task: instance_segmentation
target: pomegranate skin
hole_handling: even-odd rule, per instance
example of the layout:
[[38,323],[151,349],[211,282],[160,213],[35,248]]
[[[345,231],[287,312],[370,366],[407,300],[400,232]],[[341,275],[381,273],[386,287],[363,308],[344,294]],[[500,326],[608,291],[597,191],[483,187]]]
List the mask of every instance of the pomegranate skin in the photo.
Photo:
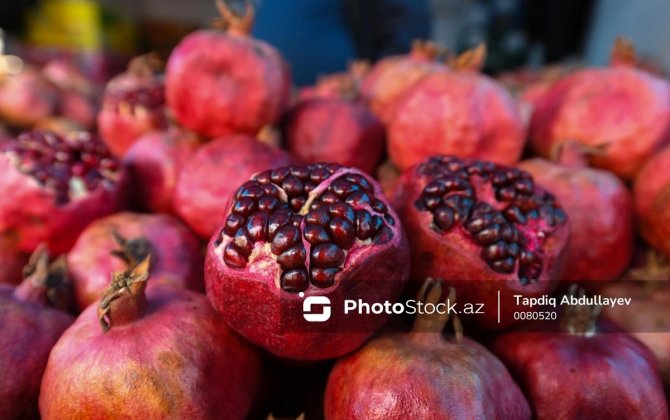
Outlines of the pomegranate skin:
[[87,78],[75,65],[65,60],[55,59],[47,63],[42,70],[45,77],[58,88],[59,98],[58,104],[59,114],[85,128],[90,129],[94,127],[99,110],[97,105],[100,101],[100,93],[94,83]]
[[[210,241],[205,262],[205,284],[208,300],[233,329],[247,339],[280,357],[298,360],[320,360],[337,357],[358,347],[384,323],[386,315],[344,314],[344,299],[361,299],[366,302],[393,301],[399,296],[407,281],[409,272],[409,252],[405,236],[396,214],[387,204],[378,184],[358,169],[331,164],[318,164],[269,170],[257,174],[240,187],[225,216],[225,223]],[[303,300],[316,296],[328,298],[333,307],[330,318],[325,322],[313,324],[303,318]],[[267,193],[255,198],[258,210],[240,218],[243,206],[259,187]],[[308,192],[294,188],[297,179],[310,188]],[[287,192],[292,197],[289,204],[286,197]]]
[[530,173],[538,184],[555,195],[570,219],[570,238],[568,242],[564,270],[561,280],[568,282],[614,280],[625,270],[632,258],[634,246],[633,203],[632,196],[623,182],[611,172],[590,168],[584,164],[555,163],[539,158],[534,158],[520,163],[518,167]]
[[58,90],[48,82],[38,69],[27,67],[17,74],[13,75],[5,75],[0,78],[0,115],[5,122],[24,127],[29,127],[54,114],[58,101]]
[[0,236],[0,284],[15,285],[19,283],[22,277],[22,272],[23,268],[28,262],[29,254],[19,250],[17,246],[16,240],[8,236]]
[[[19,241],[17,247],[26,252],[33,252],[43,241],[54,255],[66,252],[71,248],[80,232],[93,220],[113,213],[121,207],[126,198],[127,176],[126,171],[109,155],[104,145],[87,133],[78,134],[76,138],[63,138],[50,133],[31,132],[22,135],[17,139],[4,143],[0,148],[0,192],[5,198],[0,201],[0,232],[14,233]],[[65,148],[76,156],[68,163],[73,171],[75,166],[84,164],[81,157],[87,153],[96,155],[93,159],[99,159],[89,170],[95,172],[100,179],[93,189],[81,188],[87,181],[71,172],[68,184],[62,184],[66,189],[61,191],[48,188],[33,175],[21,171],[17,165],[17,149],[26,154],[27,143],[41,143],[44,156],[55,154],[57,147]],[[50,181],[59,181],[62,174],[54,172]],[[106,170],[96,165],[102,165],[102,161],[110,167]],[[91,152],[82,152],[81,148],[91,148]],[[58,170],[50,166],[53,171]]]
[[141,210],[162,213],[175,214],[173,202],[178,176],[186,162],[193,154],[199,145],[199,141],[189,133],[174,128],[163,131],[157,131],[146,134],[138,139],[128,150],[122,161],[128,168],[130,178],[133,188],[131,192],[131,204]]
[[114,233],[118,233],[126,240],[131,241],[141,239],[147,240],[152,257],[151,275],[152,279],[148,286],[149,290],[160,285],[170,285],[203,292],[202,270],[203,260],[198,239],[184,226],[179,221],[168,215],[151,215],[131,213],[118,213],[95,221],[84,230],[67,256],[68,265],[71,276],[77,306],[81,312],[91,304],[99,299],[110,284],[110,273],[121,271],[126,267],[126,263],[111,252],[124,249],[115,239]]
[[464,158],[482,159],[502,164],[513,165],[518,162],[525,142],[525,127],[517,104],[514,99],[501,85],[489,78],[475,72],[459,71],[455,72],[441,72],[427,76],[413,86],[398,103],[395,115],[388,127],[388,150],[391,161],[400,169],[404,170],[433,154],[449,154]]
[[670,166],[670,147],[666,147],[647,162],[636,177],[633,188],[636,212],[639,223],[641,233],[646,241],[670,258],[670,174],[668,170]]
[[174,207],[179,215],[201,238],[209,239],[223,221],[228,203],[238,186],[245,181],[253,174],[267,168],[287,165],[293,162],[292,158],[282,150],[262,143],[248,135],[233,135],[220,138],[210,142],[199,148],[184,165],[178,179],[174,195]]
[[357,100],[361,100],[360,86],[363,79],[370,69],[370,64],[366,61],[355,61],[349,65],[348,71],[330,74],[320,77],[315,85],[299,88],[297,97],[298,101],[303,101],[313,99],[330,99]]
[[43,379],[39,402],[42,419],[82,418],[115,419],[122,417],[142,418],[241,419],[247,414],[260,379],[260,360],[257,352],[233,333],[207,303],[204,296],[189,291],[168,287],[158,287],[147,291],[147,305],[142,319],[114,326],[103,334],[96,311],[96,305],[91,305],[64,334],[53,349]]
[[535,417],[545,419],[603,418],[641,418],[668,419],[668,409],[653,354],[633,337],[603,323],[594,335],[583,335],[564,333],[557,325],[544,322],[542,332],[533,331],[529,332],[509,332],[497,337],[492,344],[492,351],[502,360],[519,383],[529,400]]
[[385,133],[383,125],[377,119],[362,103],[333,99],[320,99],[301,102],[288,114],[284,136],[287,142],[288,150],[302,162],[311,163],[330,161],[344,165],[356,167],[368,173],[373,173],[383,154],[385,142]]
[[606,145],[603,154],[594,156],[589,160],[594,166],[609,170],[626,179],[631,179],[650,156],[657,150],[670,141],[670,84],[664,80],[640,70],[625,66],[617,66],[609,68],[593,68],[574,72],[558,82],[537,102],[529,128],[530,145],[536,153],[548,157],[557,145],[567,140],[575,141],[590,146]]

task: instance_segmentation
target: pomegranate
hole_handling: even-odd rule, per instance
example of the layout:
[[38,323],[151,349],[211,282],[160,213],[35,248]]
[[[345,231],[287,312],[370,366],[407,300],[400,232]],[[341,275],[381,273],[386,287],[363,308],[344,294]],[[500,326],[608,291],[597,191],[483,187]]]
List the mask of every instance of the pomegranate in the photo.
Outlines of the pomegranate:
[[71,274],[78,308],[82,310],[98,299],[110,284],[109,273],[116,272],[135,265],[149,253],[152,255],[151,282],[149,289],[164,284],[174,285],[198,291],[203,290],[202,275],[202,258],[198,239],[177,220],[167,215],[147,215],[131,213],[119,213],[94,222],[85,229],[67,256],[68,265]]
[[343,165],[356,167],[368,173],[373,173],[382,156],[384,150],[385,134],[383,125],[362,103],[333,98],[334,99],[318,99],[302,101],[293,108],[287,117],[284,135],[290,152],[300,160],[307,163],[330,161]]
[[670,165],[670,145],[650,159],[643,167],[635,180],[634,189],[635,206],[641,233],[646,241],[670,258],[670,173],[668,169]]
[[233,135],[217,139],[199,148],[183,166],[174,193],[174,207],[183,220],[198,234],[203,238],[209,239],[224,220],[227,206],[238,186],[255,173],[270,167],[292,164],[292,158],[280,149],[262,143],[247,135]]
[[165,87],[162,72],[163,63],[154,53],[137,57],[131,61],[126,72],[112,79],[106,86],[101,110],[97,118],[98,126],[101,136],[113,154],[118,157],[123,157],[130,146],[142,135],[151,131],[167,128],[167,120],[165,110]]
[[45,77],[54,85],[58,88],[59,94],[59,114],[68,119],[73,121],[82,127],[90,130],[95,124],[98,111],[99,93],[97,88],[74,64],[62,59],[54,59],[46,64],[42,70]]
[[21,279],[21,275],[23,268],[28,263],[29,254],[25,253],[18,249],[17,244],[17,239],[12,237],[9,235],[0,235],[0,284],[17,284]]
[[668,409],[653,354],[633,337],[604,322],[596,322],[597,308],[586,306],[569,306],[561,322],[551,321],[540,321],[540,325],[503,334],[494,339],[492,349],[508,367],[529,399],[535,417],[543,419],[597,418],[609,418],[668,419]]
[[[465,302],[485,303],[486,313],[475,318],[485,328],[504,327],[515,322],[511,313],[514,309],[512,294],[537,295],[549,292],[562,271],[564,253],[569,233],[569,225],[565,212],[556,202],[554,196],[536,185],[531,175],[524,171],[484,161],[464,160],[451,156],[434,156],[404,172],[397,185],[394,202],[409,238],[412,255],[412,279],[417,282],[427,277],[442,278],[454,285]],[[498,289],[502,292],[501,317],[497,320],[495,308]]]
[[532,175],[536,183],[553,193],[570,218],[570,238],[568,243],[565,269],[561,279],[568,282],[585,281],[603,281],[612,280],[621,275],[631,261],[634,247],[633,205],[632,196],[622,181],[614,174],[605,170],[593,169],[588,167],[581,145],[574,143],[563,143],[556,163],[539,158],[530,159],[522,162],[519,167]]
[[175,213],[173,202],[178,176],[186,162],[192,155],[200,144],[199,140],[189,132],[172,127],[167,130],[148,133],[138,139],[128,150],[123,160],[128,169],[133,188],[131,192],[131,203],[140,210],[148,210],[161,213]]
[[25,67],[14,73],[0,73],[0,118],[12,125],[29,127],[33,125],[55,113],[58,100],[58,93],[55,87],[49,83],[39,70],[32,67]]
[[236,15],[223,0],[217,0],[216,4],[228,29],[224,32],[208,30],[197,31],[184,38],[171,53],[167,66],[166,79],[166,91],[168,104],[178,122],[182,125],[206,137],[217,137],[238,133],[256,135],[263,126],[277,122],[288,104],[290,97],[291,79],[289,69],[279,52],[267,43],[249,37],[255,16],[251,2],[245,2],[246,10],[243,16]]
[[37,405],[41,378],[46,366],[50,351],[62,333],[74,320],[71,316],[48,305],[48,295],[51,287],[56,287],[60,279],[59,275],[64,274],[49,264],[49,257],[45,252],[35,255],[35,265],[20,285],[15,288],[0,284],[0,374],[0,419],[26,419],[39,418]]
[[0,232],[17,234],[19,248],[28,252],[33,251],[40,242],[47,242],[50,252],[57,254],[68,251],[79,234],[91,221],[115,212],[124,200],[126,181],[125,171],[109,153],[104,144],[88,133],[83,132],[71,137],[61,137],[52,133],[32,131],[0,145],[0,194],[3,198],[0,202]]
[[354,61],[348,66],[348,70],[344,72],[336,73],[320,77],[315,86],[310,86],[299,89],[298,94],[298,101],[321,98],[328,99],[359,100],[361,95],[360,91],[362,80],[370,70],[370,64],[366,61]]
[[402,173],[389,161],[384,161],[377,169],[376,174],[376,178],[380,184],[384,192],[387,197],[393,197],[398,181]]
[[[232,328],[254,343],[281,357],[302,360],[316,360],[337,357],[354,349],[365,341],[385,320],[384,316],[344,313],[343,304],[345,299],[361,299],[367,302],[381,302],[397,298],[405,285],[409,272],[409,254],[406,239],[396,214],[388,205],[377,183],[359,170],[334,164],[314,164],[305,166],[282,167],[258,173],[238,189],[225,215],[225,222],[209,244],[205,266],[205,282],[208,298]],[[326,298],[335,306],[327,323],[310,324],[303,319],[303,297]]]
[[436,60],[440,54],[440,49],[436,44],[426,41],[415,41],[409,54],[405,55],[398,55],[385,58],[377,62],[365,76],[360,85],[361,94],[375,114],[385,123],[389,123],[399,100],[412,86],[429,74],[445,71],[448,67]]
[[[459,322],[455,323],[456,336],[446,338],[441,334],[449,319],[447,310],[442,313],[424,313],[417,315],[413,330],[409,333],[384,334],[374,339],[357,352],[338,361],[330,375],[326,390],[324,414],[327,420],[344,419],[400,419],[489,418],[531,419],[530,408],[523,394],[502,363],[480,344],[463,336]],[[416,299],[428,305],[447,305],[455,300],[454,288],[445,300],[441,301],[442,289],[441,284],[428,279]]]
[[404,170],[434,154],[452,154],[464,158],[484,159],[503,164],[512,165],[518,163],[525,141],[525,127],[518,105],[508,91],[497,82],[479,73],[478,69],[483,62],[484,51],[482,45],[476,50],[471,51],[460,57],[453,71],[443,71],[426,76],[414,85],[397,103],[395,114],[388,126],[388,149],[391,160],[399,169]]
[[149,270],[149,256],[131,271],[114,274],[111,285],[98,305],[89,306],[63,335],[52,350],[42,382],[38,408],[43,419],[82,418],[112,419],[121,418],[179,418],[202,419],[210,418],[241,419],[249,412],[260,378],[260,359],[256,351],[234,334],[211,308],[203,295],[171,287],[157,287],[145,291]]
[[648,73],[631,65],[630,50],[621,52],[625,42],[618,40],[613,53],[613,64],[608,68],[590,68],[574,72],[556,83],[538,102],[532,117],[529,132],[531,146],[536,153],[548,157],[555,146],[567,140],[573,140],[589,146],[604,146],[604,153],[592,156],[590,162],[595,166],[609,170],[626,179],[631,179],[650,156],[663,145],[670,143],[670,84],[665,80]]

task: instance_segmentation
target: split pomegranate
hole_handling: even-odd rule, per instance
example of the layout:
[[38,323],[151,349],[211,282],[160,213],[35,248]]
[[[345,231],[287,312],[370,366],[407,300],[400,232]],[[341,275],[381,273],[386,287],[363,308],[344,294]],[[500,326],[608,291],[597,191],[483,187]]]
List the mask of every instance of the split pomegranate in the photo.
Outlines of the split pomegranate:
[[[604,153],[592,156],[590,162],[595,166],[609,170],[626,179],[631,179],[651,155],[670,140],[670,84],[665,80],[630,65],[630,50],[621,39],[613,51],[613,65],[608,68],[590,68],[574,72],[556,83],[538,102],[532,117],[529,134],[532,148],[541,156],[549,156],[556,145],[567,140],[573,140],[589,146],[604,146]],[[622,49],[628,58],[624,60],[620,59]]]
[[[346,419],[397,419],[484,418],[530,419],[530,408],[523,394],[502,363],[481,345],[463,336],[459,323],[455,323],[456,336],[445,338],[441,333],[450,318],[446,309],[443,314],[438,313],[417,315],[413,331],[409,333],[386,334],[374,339],[357,352],[338,361],[330,375],[326,390],[324,414],[327,420]],[[447,305],[454,302],[455,295],[453,287],[449,296],[442,302],[442,284],[428,280],[416,299],[428,305]]]
[[578,143],[563,143],[557,162],[552,162],[539,158],[530,159],[520,163],[519,167],[532,175],[536,183],[555,195],[570,219],[570,238],[568,243],[565,268],[561,279],[568,282],[614,280],[625,270],[632,258],[634,246],[633,203],[632,196],[623,182],[614,174],[605,170],[593,169],[588,167],[583,149]]
[[328,99],[359,100],[361,95],[360,91],[362,80],[370,70],[370,64],[366,61],[354,61],[348,66],[348,70],[344,72],[336,73],[320,77],[315,85],[299,89],[298,94],[298,101],[321,98]]
[[670,171],[670,147],[667,147],[649,160],[642,168],[635,180],[634,189],[635,206],[641,233],[646,241],[670,258]]
[[[428,277],[445,279],[456,287],[464,302],[485,303],[486,313],[475,317],[476,321],[486,328],[505,327],[515,322],[511,312],[515,309],[512,294],[534,295],[547,293],[561,274],[564,252],[569,232],[569,224],[565,213],[553,196],[536,185],[531,175],[519,169],[476,160],[464,160],[451,156],[434,156],[406,171],[398,181],[394,202],[409,238],[412,255],[412,278],[415,282]],[[502,291],[501,317],[498,323],[495,308],[498,289]]]
[[203,291],[202,274],[202,258],[198,239],[180,222],[168,215],[147,215],[131,213],[119,213],[93,222],[83,231],[67,257],[77,304],[80,311],[99,299],[110,283],[110,273],[124,270],[128,266],[133,266],[143,259],[149,252],[152,256],[151,276],[152,280],[149,289],[161,285],[167,284],[199,291]]
[[99,93],[97,88],[74,64],[62,59],[54,59],[46,64],[42,70],[42,72],[49,81],[58,88],[59,97],[58,106],[58,113],[66,119],[73,121],[82,127],[90,130],[95,125],[98,112]]
[[293,108],[287,116],[284,133],[289,151],[304,163],[312,163],[330,161],[347,166],[357,167],[368,173],[373,173],[384,152],[385,134],[383,125],[362,103],[333,98],[334,99],[318,99],[302,101]]
[[112,419],[121,418],[139,418],[242,419],[249,412],[260,378],[260,361],[257,352],[233,333],[209,305],[203,295],[171,287],[157,287],[145,291],[149,270],[148,257],[131,270],[114,275],[111,285],[98,305],[91,305],[62,336],[51,352],[42,383],[39,401],[40,413],[43,419],[82,418]]
[[62,333],[74,320],[71,316],[48,305],[48,294],[51,287],[56,287],[62,273],[49,264],[49,257],[45,252],[35,256],[35,264],[21,284],[15,288],[0,284],[0,373],[0,419],[25,419],[38,418],[38,397],[40,390],[40,381],[46,366],[50,351]]
[[46,242],[51,252],[57,254],[68,251],[81,231],[93,220],[115,212],[124,200],[126,183],[125,171],[109,153],[104,144],[88,133],[81,132],[71,137],[61,137],[52,133],[32,131],[0,145],[0,194],[3,198],[0,202],[0,231],[4,234],[15,234],[19,240],[18,247],[30,253],[42,242]]
[[167,128],[167,120],[165,110],[165,87],[162,72],[163,63],[153,53],[137,57],[131,61],[126,72],[114,78],[107,84],[103,99],[102,108],[97,118],[99,132],[112,153],[119,158],[124,156],[129,147],[142,135],[151,131]]
[[267,43],[250,37],[254,16],[253,6],[247,1],[244,16],[238,16],[229,8],[224,0],[217,0],[217,5],[227,28],[226,32],[207,30],[196,31],[184,38],[171,53],[166,70],[166,91],[168,104],[180,124],[206,137],[217,137],[238,133],[256,135],[263,126],[277,122],[290,100],[291,79],[289,69],[279,52]]
[[[344,313],[343,304],[345,299],[361,299],[367,302],[380,302],[397,299],[409,275],[409,254],[406,239],[396,214],[389,206],[377,183],[359,170],[334,164],[313,164],[305,166],[282,167],[258,173],[239,188],[225,214],[225,222],[218,233],[212,237],[206,257],[205,280],[208,299],[232,328],[251,341],[279,356],[298,360],[316,360],[337,357],[361,345],[385,320],[385,316]],[[327,323],[309,324],[303,317],[303,297],[327,297],[335,307]]]
[[196,136],[188,132],[172,127],[167,130],[148,133],[139,138],[128,150],[123,160],[124,165],[128,168],[130,178],[133,188],[130,193],[133,206],[144,211],[148,210],[161,213],[175,213],[173,202],[178,176],[186,162],[193,154],[200,144]]
[[424,41],[415,41],[409,54],[405,55],[398,55],[385,58],[376,63],[363,79],[360,87],[362,96],[369,105],[371,109],[384,123],[388,124],[395,111],[399,99],[415,84],[426,76],[430,74],[447,70],[446,66],[436,60],[440,54],[438,46],[432,42]]
[[544,419],[594,418],[668,419],[668,408],[653,354],[633,337],[604,322],[596,322],[597,309],[587,306],[571,306],[563,316],[562,322],[542,321],[527,329],[506,333],[494,339],[492,346],[493,351],[505,363],[528,397],[535,417]]
[[14,285],[20,282],[23,268],[28,263],[29,254],[18,249],[17,244],[17,239],[12,237],[9,235],[0,235],[0,284],[7,284]]
[[247,135],[233,135],[217,139],[199,148],[183,166],[176,185],[173,204],[180,217],[202,238],[209,239],[224,220],[228,205],[238,186],[255,173],[270,167],[292,164],[292,158],[282,150],[262,143]]
[[502,164],[513,165],[517,163],[524,147],[526,132],[518,105],[508,91],[497,82],[479,73],[478,69],[483,62],[484,51],[482,46],[460,58],[454,71],[442,71],[424,77],[403,95],[397,104],[395,114],[388,126],[388,150],[391,160],[399,169],[404,170],[434,154],[450,154],[465,158],[485,159]]

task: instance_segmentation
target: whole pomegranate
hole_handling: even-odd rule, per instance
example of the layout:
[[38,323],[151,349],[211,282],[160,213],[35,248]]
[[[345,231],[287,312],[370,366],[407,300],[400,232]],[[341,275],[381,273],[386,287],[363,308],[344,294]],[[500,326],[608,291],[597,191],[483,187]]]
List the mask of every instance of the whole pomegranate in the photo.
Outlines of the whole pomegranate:
[[31,253],[40,242],[46,242],[51,252],[57,254],[68,251],[81,231],[92,221],[117,211],[125,198],[126,180],[125,171],[109,153],[104,144],[88,133],[79,133],[70,137],[61,137],[52,133],[35,131],[22,134],[15,139],[0,145],[0,194],[3,198],[0,202],[0,232],[17,234],[19,248]]
[[214,140],[199,148],[184,164],[175,187],[173,204],[180,217],[199,235],[208,240],[224,220],[228,205],[237,188],[252,175],[269,167],[283,166],[292,163],[292,158],[281,149],[264,144],[247,135],[231,135]]
[[[519,169],[476,160],[464,160],[451,156],[434,156],[404,172],[397,185],[394,203],[408,236],[412,255],[412,279],[417,282],[427,277],[441,278],[454,285],[465,302],[485,303],[485,314],[475,316],[477,321],[486,328],[505,327],[515,322],[510,312],[514,310],[513,294],[536,295],[547,293],[559,277],[563,266],[563,257],[569,233],[569,225],[565,212],[557,203],[554,196],[537,186],[530,174]],[[498,291],[502,292],[501,316],[496,320],[495,302]]]
[[113,154],[118,157],[123,157],[131,145],[142,135],[151,131],[167,128],[167,120],[165,110],[165,86],[162,71],[163,64],[154,53],[137,57],[131,61],[126,72],[113,78],[106,86],[103,98],[102,108],[97,117],[98,128],[101,136]]
[[636,213],[639,221],[640,231],[646,241],[670,258],[670,171],[670,145],[650,159],[642,168],[634,182],[634,196]]
[[217,4],[227,28],[225,32],[209,30],[196,31],[183,39],[171,53],[166,70],[166,91],[168,104],[180,124],[206,137],[217,137],[238,133],[256,135],[263,126],[277,122],[289,102],[291,82],[289,69],[279,52],[267,43],[249,37],[253,23],[254,12],[250,2],[245,2],[247,7],[244,16],[237,16],[222,0],[217,0]]
[[286,119],[284,134],[289,151],[300,160],[307,163],[330,161],[347,166],[356,167],[372,174],[384,153],[385,133],[383,125],[362,103],[333,98],[334,99],[318,99],[302,101],[289,112]]
[[370,70],[370,64],[366,61],[353,61],[348,67],[348,71],[321,76],[315,85],[301,88],[298,92],[298,100],[301,101],[320,98],[327,99],[359,100],[361,95],[360,91],[362,80]]
[[41,71],[49,81],[58,88],[59,97],[58,106],[58,113],[64,117],[75,122],[84,128],[91,129],[95,125],[98,112],[98,105],[100,98],[99,92],[95,84],[91,81],[71,62],[61,59],[54,59],[47,63]]
[[128,168],[130,179],[134,189],[130,192],[132,205],[141,210],[147,210],[160,213],[175,213],[173,202],[178,176],[187,161],[193,154],[200,144],[199,140],[192,133],[172,127],[166,130],[151,132],[140,137],[128,150],[123,159],[123,164]]
[[541,321],[539,325],[527,326],[525,330],[509,332],[495,338],[491,349],[506,365],[528,397],[535,417],[542,419],[601,418],[652,419],[668,419],[668,408],[653,353],[630,335],[604,322],[596,322],[595,317],[597,311],[588,306],[570,306],[561,322]]
[[9,235],[0,235],[0,284],[7,284],[14,285],[21,281],[21,276],[23,268],[27,263],[30,255],[18,249],[17,243],[17,239]]
[[198,291],[203,291],[202,274],[202,258],[198,239],[184,226],[177,220],[167,215],[150,215],[130,213],[120,213],[95,221],[82,232],[73,248],[66,256],[72,280],[78,310],[83,310],[100,297],[110,284],[110,274],[135,265],[150,252],[152,256],[151,276],[152,280],[149,289],[163,284],[173,285]]
[[377,62],[365,76],[360,85],[361,94],[372,110],[384,123],[389,123],[399,100],[412,86],[429,74],[445,71],[448,67],[436,60],[440,54],[438,46],[432,42],[424,41],[415,41],[409,54],[387,57]]
[[98,305],[90,305],[64,334],[52,350],[42,382],[39,404],[42,419],[85,418],[107,419],[136,418],[242,419],[249,412],[260,378],[260,359],[256,351],[232,332],[208,304],[204,296],[190,291],[169,287],[158,287],[145,291],[149,270],[148,257],[132,270],[115,274],[111,285]]
[[45,252],[35,256],[35,265],[20,285],[15,288],[5,285],[0,285],[0,373],[0,419],[38,419],[38,397],[40,390],[40,382],[46,366],[50,351],[62,333],[74,320],[71,316],[48,305],[48,295],[51,287],[57,287],[56,282],[60,281],[59,273],[50,268],[49,257]]
[[549,156],[556,145],[567,140],[573,140],[589,146],[604,146],[604,153],[593,155],[589,161],[595,166],[609,170],[626,179],[631,179],[650,156],[670,140],[670,84],[665,80],[632,66],[629,61],[617,58],[623,41],[619,41],[614,51],[613,65],[607,68],[590,68],[574,72],[557,82],[537,103],[532,117],[529,131],[530,143],[534,151],[543,156]]
[[14,73],[0,73],[0,118],[12,125],[29,127],[54,114],[58,103],[58,91],[43,75],[38,69],[26,66]]
[[521,162],[519,168],[531,174],[537,184],[554,194],[570,219],[570,238],[568,243],[565,268],[561,279],[568,282],[585,281],[604,281],[616,279],[626,268],[632,259],[634,244],[633,208],[632,196],[623,182],[610,171],[589,168],[579,144],[573,143],[563,143],[562,149],[556,162],[535,158]]
[[[326,420],[345,419],[435,419],[453,418],[502,419],[530,419],[531,415],[529,405],[521,391],[501,362],[480,344],[462,336],[462,331],[459,323],[455,323],[456,336],[445,338],[441,333],[449,319],[449,314],[445,309],[442,313],[422,313],[417,315],[413,330],[409,333],[384,334],[372,340],[361,349],[337,362],[330,375],[326,391],[324,412]],[[427,305],[448,305],[455,300],[454,288],[445,300],[441,301],[442,288],[440,284],[429,280],[425,284],[417,299]]]
[[391,160],[399,169],[404,170],[434,154],[452,154],[464,158],[484,159],[503,164],[512,165],[518,162],[525,143],[525,127],[518,105],[508,91],[497,82],[479,73],[478,68],[483,61],[483,45],[477,50],[469,52],[469,56],[461,57],[453,71],[442,71],[426,76],[411,87],[397,103],[395,113],[388,126],[388,150]]
[[[343,305],[345,299],[361,299],[367,302],[380,302],[394,300],[400,295],[409,274],[409,254],[406,239],[397,216],[389,206],[378,184],[359,170],[334,164],[314,164],[305,166],[282,167],[258,173],[240,187],[226,211],[223,225],[210,241],[205,264],[205,281],[208,299],[232,328],[246,338],[279,356],[298,360],[316,360],[337,357],[352,350],[364,342],[385,320],[385,316],[345,313]],[[335,306],[327,322],[313,324],[303,319],[303,309],[313,301],[324,304],[327,299]]]

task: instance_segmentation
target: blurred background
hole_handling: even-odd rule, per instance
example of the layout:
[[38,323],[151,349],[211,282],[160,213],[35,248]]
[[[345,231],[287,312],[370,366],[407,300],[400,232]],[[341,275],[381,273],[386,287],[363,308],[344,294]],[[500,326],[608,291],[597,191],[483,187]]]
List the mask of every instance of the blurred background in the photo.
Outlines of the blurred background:
[[[636,44],[639,55],[649,67],[666,74],[670,67],[670,2],[662,0],[621,1],[617,0],[252,0],[257,9],[254,36],[273,42],[291,62],[296,83],[302,85],[312,83],[318,75],[344,69],[347,62],[355,58],[377,59],[384,56],[406,52],[414,38],[431,38],[454,52],[459,52],[486,40],[489,50],[486,71],[495,74],[524,66],[537,67],[550,63],[582,62],[596,64],[606,64],[610,46],[617,35],[626,35]],[[13,0],[0,2],[0,27],[4,32],[2,47],[5,54],[15,54],[39,65],[55,57],[66,57],[84,68],[88,75],[102,82],[122,70],[130,57],[146,51],[158,51],[164,58],[183,35],[197,28],[213,25],[217,15],[213,0]]]

